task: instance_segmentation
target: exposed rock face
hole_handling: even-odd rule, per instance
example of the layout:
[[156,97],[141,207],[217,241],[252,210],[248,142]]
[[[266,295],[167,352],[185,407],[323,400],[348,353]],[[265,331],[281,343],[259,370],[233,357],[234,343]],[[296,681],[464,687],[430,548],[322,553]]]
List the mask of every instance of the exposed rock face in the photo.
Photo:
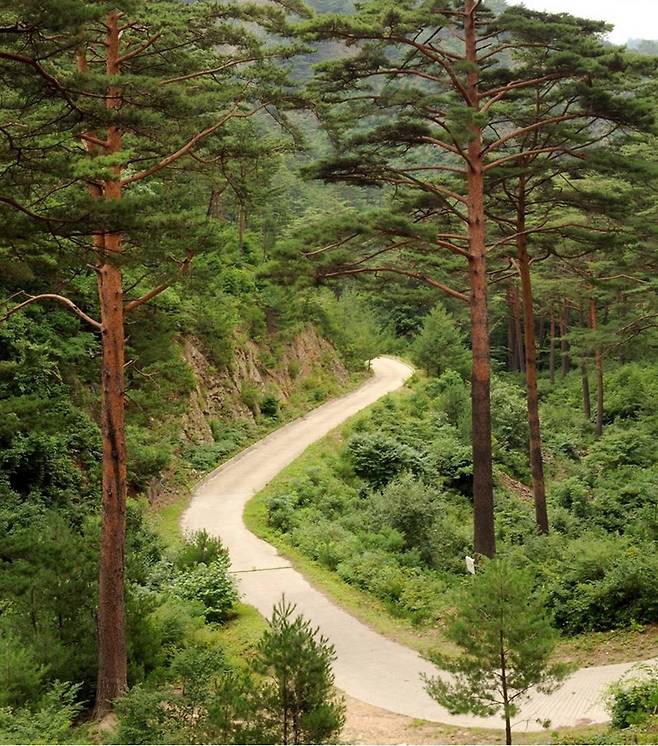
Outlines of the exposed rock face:
[[282,401],[287,401],[299,385],[319,374],[325,378],[330,377],[342,383],[346,382],[348,374],[333,346],[326,340],[320,337],[314,327],[309,325],[287,343],[278,345],[275,353],[269,346],[259,346],[250,341],[236,347],[232,364],[226,368],[218,369],[210,362],[198,340],[194,338],[186,338],[184,345],[184,355],[194,374],[196,386],[190,397],[190,406],[183,424],[183,431],[186,438],[199,442],[212,442],[213,438],[209,423],[210,419],[223,419],[228,421],[240,418],[254,418],[253,412],[245,401],[245,391],[249,389],[271,393]]

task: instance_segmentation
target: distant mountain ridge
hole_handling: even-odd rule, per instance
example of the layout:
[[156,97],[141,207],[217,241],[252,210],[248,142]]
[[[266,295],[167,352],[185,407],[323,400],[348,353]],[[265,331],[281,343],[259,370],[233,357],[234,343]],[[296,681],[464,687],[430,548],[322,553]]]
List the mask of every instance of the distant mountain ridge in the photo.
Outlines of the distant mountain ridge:
[[628,49],[647,55],[658,56],[658,40],[636,39],[628,39],[626,45]]

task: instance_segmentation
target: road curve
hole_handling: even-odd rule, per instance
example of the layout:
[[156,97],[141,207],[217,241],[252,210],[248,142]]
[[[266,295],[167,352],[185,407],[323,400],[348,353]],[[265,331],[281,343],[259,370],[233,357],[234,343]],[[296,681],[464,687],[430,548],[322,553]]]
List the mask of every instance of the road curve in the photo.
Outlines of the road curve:
[[[402,715],[465,727],[501,727],[501,718],[481,718],[465,715],[453,715],[430,699],[423,688],[421,673],[433,674],[434,668],[414,651],[382,636],[354,618],[313,587],[273,547],[249,532],[243,521],[243,510],[249,499],[263,488],[285,467],[302,454],[304,450],[350,417],[387,394],[401,387],[413,373],[413,368],[393,358],[381,357],[372,361],[373,376],[354,392],[328,402],[301,418],[275,431],[217,469],[198,485],[182,521],[183,531],[205,530],[212,535],[219,536],[228,548],[244,599],[268,618],[273,606],[283,594],[330,639],[336,648],[337,658],[334,667],[337,686],[351,696],[364,702]],[[573,674],[559,691],[549,696],[536,693],[515,720],[515,729],[541,730],[538,720],[550,720],[552,728],[604,722],[608,719],[602,700],[606,687],[626,672],[633,664],[619,664],[582,669]]]

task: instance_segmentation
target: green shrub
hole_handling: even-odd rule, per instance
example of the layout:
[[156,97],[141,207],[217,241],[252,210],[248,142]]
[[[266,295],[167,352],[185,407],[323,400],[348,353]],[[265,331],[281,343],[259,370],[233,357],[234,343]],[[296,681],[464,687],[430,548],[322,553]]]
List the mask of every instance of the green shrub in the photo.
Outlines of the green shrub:
[[395,529],[402,535],[406,549],[417,549],[425,562],[430,564],[432,555],[432,546],[431,537],[434,525],[440,517],[444,509],[444,501],[441,495],[420,483],[407,473],[390,482],[381,493],[373,496],[370,508],[373,523],[378,527],[387,526]]
[[383,433],[354,434],[347,442],[347,448],[354,472],[358,476],[366,480],[376,488],[382,487],[403,471],[409,470],[416,474],[422,473],[427,467],[423,454],[416,450]]
[[547,567],[539,564],[538,568],[543,578],[547,607],[554,615],[557,626],[571,634],[594,630],[607,630],[630,625],[635,622],[650,623],[658,621],[658,559],[651,545],[634,545],[620,537],[591,535],[581,537],[568,545],[561,558]]
[[462,440],[470,442],[471,422],[471,410],[470,387],[456,371],[448,370],[435,381],[431,381],[426,385],[426,390],[436,409],[444,414],[449,424],[456,428]]
[[126,429],[127,460],[128,470],[128,482],[131,489],[135,491],[143,491],[148,485],[152,478],[159,476],[170,463],[172,452],[171,444],[162,440],[154,441],[152,432],[138,426],[128,425]]
[[260,408],[261,392],[255,384],[248,382],[243,382],[241,386],[241,396],[244,403],[256,418],[259,416],[261,412]]
[[281,533],[289,533],[296,524],[295,513],[296,509],[299,505],[297,495],[286,493],[284,494],[271,496],[267,501],[268,519],[268,524]]
[[174,579],[172,586],[173,594],[188,600],[201,602],[205,610],[205,617],[208,622],[223,623],[231,617],[234,607],[238,600],[237,589],[233,578],[229,573],[229,563],[227,559],[219,557],[208,564],[202,562],[179,573]]
[[526,401],[523,389],[515,383],[495,376],[492,379],[491,394],[492,428],[495,456],[497,460],[506,466],[515,474],[522,477],[526,475],[528,468],[528,433]]
[[55,683],[47,693],[32,707],[0,707],[0,743],[17,744],[67,743],[70,738],[70,730],[74,720],[83,707],[77,701],[77,687],[70,684]]
[[274,611],[270,626],[258,642],[254,656],[244,669],[234,670],[230,668],[221,649],[199,644],[188,645],[176,650],[167,668],[158,679],[134,687],[116,703],[118,726],[112,738],[117,743],[156,744],[224,743],[229,744],[322,743],[335,740],[342,726],[344,706],[334,691],[331,668],[333,650],[301,616],[292,617],[293,607],[278,604]]
[[621,367],[606,374],[605,389],[605,411],[606,417],[610,422],[619,419],[635,419],[641,416],[656,412],[656,404],[658,400],[657,367],[638,363],[632,363]]
[[648,720],[658,714],[658,670],[654,667],[644,665],[638,667],[632,672],[636,674],[629,679],[623,679],[612,686],[606,705],[611,717],[611,723],[614,728],[624,729],[634,726],[642,725]]
[[190,444],[184,447],[181,454],[184,459],[198,472],[209,472],[218,466],[225,455],[225,448],[223,443],[202,443],[200,444]]
[[205,530],[201,530],[185,537],[184,542],[177,552],[175,559],[176,566],[181,570],[192,568],[201,563],[208,565],[217,561],[228,568],[230,564],[229,555],[220,538],[209,535]]
[[20,639],[8,630],[0,627],[0,693],[0,708],[20,706],[32,700],[39,693],[47,670],[45,666],[37,660],[34,652],[24,645]]
[[218,366],[225,367],[232,362],[234,350],[234,332],[237,325],[237,314],[235,303],[227,296],[220,295],[213,299],[213,303],[205,304],[197,309],[194,315],[195,321],[195,330],[212,356],[213,360]]
[[272,393],[266,393],[260,401],[260,411],[263,416],[271,419],[275,419],[278,417],[280,408],[280,402],[277,396]]

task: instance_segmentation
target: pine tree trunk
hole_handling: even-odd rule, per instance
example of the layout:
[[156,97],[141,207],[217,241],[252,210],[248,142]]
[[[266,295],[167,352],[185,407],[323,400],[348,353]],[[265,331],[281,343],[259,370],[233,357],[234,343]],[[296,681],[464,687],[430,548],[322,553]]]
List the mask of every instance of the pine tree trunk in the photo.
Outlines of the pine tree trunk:
[[99,271],[98,284],[101,314],[103,359],[102,364],[102,382],[101,422],[103,442],[102,491],[102,516],[97,623],[98,639],[98,671],[95,716],[101,719],[112,707],[112,702],[127,689],[127,657],[125,631],[124,582],[124,563],[126,516],[126,466],[124,412],[124,327],[121,270],[110,264],[105,264]]
[[514,331],[514,323],[512,307],[511,286],[508,285],[506,294],[507,306],[507,355],[508,371],[513,372],[517,371],[516,362],[516,343]]
[[[95,244],[102,248],[98,270],[98,288],[101,317],[101,335],[103,356],[101,379],[101,426],[103,442],[102,485],[102,513],[97,626],[98,638],[98,666],[95,717],[100,718],[112,709],[113,701],[127,689],[127,651],[125,621],[125,591],[124,587],[126,512],[125,379],[124,374],[125,339],[122,274],[115,260],[122,252],[121,234],[105,233]],[[120,46],[119,13],[113,12],[107,16],[106,69],[108,74],[115,77],[120,74]],[[113,177],[104,183],[103,193],[106,200],[121,200],[121,167],[113,168]],[[122,134],[118,127],[110,126],[107,132],[107,153],[116,154],[123,149]],[[106,103],[107,109],[118,109],[121,105],[120,89],[113,86],[108,89]]]
[[507,670],[503,632],[500,630],[500,655],[501,677],[501,683],[503,698],[503,705],[505,722],[506,742],[506,746],[511,746],[512,740],[511,720],[509,695],[507,681]]
[[584,360],[581,363],[582,396],[583,400],[583,410],[585,418],[590,422],[592,417],[591,406],[591,399],[587,366]]
[[246,231],[247,225],[247,218],[246,209],[241,202],[238,209],[238,221],[239,243],[239,251],[241,255],[244,250],[244,239]]
[[568,307],[565,300],[562,306],[560,318],[560,336],[561,358],[561,372],[563,377],[569,373],[570,369],[569,343],[567,338],[568,330],[569,316]]
[[524,337],[522,329],[521,317],[517,287],[515,283],[511,283],[510,287],[511,291],[511,295],[513,316],[516,347],[515,355],[518,362],[517,370],[520,372],[525,372]]
[[[474,123],[471,128],[471,136],[468,147],[468,159],[469,273],[472,351],[472,418],[474,521],[474,547],[476,555],[495,556],[491,429],[490,380],[490,347],[488,323],[484,194],[484,175],[482,153],[482,136],[480,127]],[[468,91],[470,103],[474,110],[479,110],[478,78],[477,66],[476,0],[465,0],[464,10],[466,54],[473,67],[468,76]]]
[[555,317],[553,312],[551,312],[550,319],[550,329],[549,352],[549,370],[550,380],[553,385],[555,382],[555,334],[556,330]]
[[[597,384],[597,403],[595,433],[597,437],[601,437],[603,433],[604,403],[604,379],[602,354],[600,345],[597,341],[594,352],[596,380]],[[589,322],[590,328],[593,332],[597,332],[598,328],[597,307],[595,298],[591,298],[589,308]]]
[[529,257],[527,249],[527,237],[525,233],[525,180],[522,176],[519,183],[519,195],[517,219],[517,256],[522,292],[525,346],[525,369],[527,400],[527,413],[529,429],[529,449],[536,522],[541,533],[548,534],[549,528],[546,501],[541,432],[538,403],[537,370],[533,299]]

